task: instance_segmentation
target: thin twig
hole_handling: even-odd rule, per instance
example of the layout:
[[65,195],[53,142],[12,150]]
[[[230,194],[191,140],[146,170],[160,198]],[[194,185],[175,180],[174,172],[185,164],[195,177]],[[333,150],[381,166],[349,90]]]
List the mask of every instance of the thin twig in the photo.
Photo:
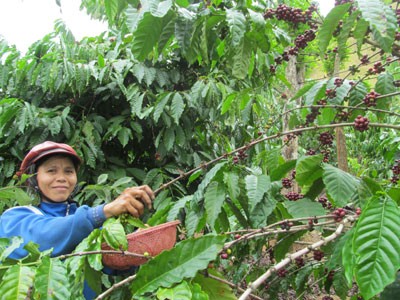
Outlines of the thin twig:
[[103,299],[115,290],[124,285],[132,281],[136,278],[136,274],[134,274],[118,282],[113,285],[108,289],[104,292],[95,298],[95,300],[101,300]]

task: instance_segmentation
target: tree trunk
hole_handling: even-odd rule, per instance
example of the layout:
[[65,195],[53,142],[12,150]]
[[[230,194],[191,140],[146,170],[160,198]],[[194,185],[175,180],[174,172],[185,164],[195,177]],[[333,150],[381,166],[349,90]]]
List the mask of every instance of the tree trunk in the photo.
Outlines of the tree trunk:
[[[286,70],[286,78],[291,83],[292,89],[286,91],[287,98],[283,100],[287,102],[284,105],[284,111],[288,110],[289,104],[286,99],[290,99],[301,87],[303,81],[304,83],[304,68],[303,64],[298,70],[297,65],[297,60],[296,56],[290,56],[290,58]],[[282,152],[283,157],[287,160],[292,160],[298,158],[298,141],[297,137],[294,137],[283,147]],[[289,130],[289,124],[290,114],[285,114],[283,117],[283,131]],[[299,104],[299,99],[296,104]]]
[[[337,160],[338,164],[338,168],[344,171],[348,172],[347,152],[346,139],[344,132],[344,129],[341,127],[337,127],[336,129],[335,127],[336,142]],[[339,54],[336,54],[334,68],[334,76],[338,77],[340,68],[340,59]]]

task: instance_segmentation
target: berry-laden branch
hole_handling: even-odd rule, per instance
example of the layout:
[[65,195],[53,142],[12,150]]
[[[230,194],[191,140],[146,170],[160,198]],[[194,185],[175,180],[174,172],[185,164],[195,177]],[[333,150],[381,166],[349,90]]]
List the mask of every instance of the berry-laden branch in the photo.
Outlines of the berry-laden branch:
[[297,258],[307,254],[312,251],[334,240],[341,235],[346,223],[353,223],[357,218],[357,216],[349,216],[342,220],[334,233],[316,242],[311,245],[296,252],[290,255],[277,264],[262,275],[253,282],[249,284],[249,285],[245,292],[240,296],[239,300],[243,300],[247,299],[249,295],[253,292],[273,274],[278,271],[282,269]]
[[[309,126],[311,127],[298,128],[268,136],[261,137],[243,146],[239,147],[216,158],[207,162],[203,163],[199,166],[193,169],[186,172],[182,172],[179,176],[155,189],[153,193],[158,194],[162,190],[168,187],[176,182],[181,180],[187,177],[197,171],[202,169],[205,170],[211,165],[234,154],[239,152],[243,152],[256,145],[260,143],[265,141],[274,139],[289,135],[298,134],[308,131],[324,129],[332,128],[345,127],[354,127],[357,129],[356,123],[334,123],[336,124],[319,125]],[[395,125],[383,123],[368,123],[368,127],[374,127],[389,128],[393,129],[400,130],[400,125]]]
[[[242,235],[238,234],[236,236],[237,231],[224,234],[235,234],[235,240],[225,243],[222,251],[230,248],[236,244],[252,238],[268,235],[283,233],[300,231],[314,229],[314,227],[328,225],[336,223],[336,221],[319,222],[318,219],[335,219],[337,215],[332,214],[328,215],[309,217],[304,217],[300,218],[290,219],[283,220],[259,229],[254,229],[248,230],[248,233]],[[304,221],[308,221],[308,224],[304,225],[299,225],[295,226],[294,223],[301,222]],[[276,227],[281,227],[278,229],[274,228]]]
[[[368,111],[372,111],[400,117],[400,114],[398,113],[386,110],[373,108],[369,107],[358,107],[354,106],[338,105],[303,105],[305,106],[300,106],[292,108],[281,113],[280,115],[282,116],[292,112],[296,110],[305,109],[309,109],[307,108],[314,109],[323,109],[327,108],[340,109],[354,109]],[[394,96],[393,95],[394,93],[390,94],[382,95],[376,97],[375,99]],[[396,94],[400,94],[400,92],[396,92]]]

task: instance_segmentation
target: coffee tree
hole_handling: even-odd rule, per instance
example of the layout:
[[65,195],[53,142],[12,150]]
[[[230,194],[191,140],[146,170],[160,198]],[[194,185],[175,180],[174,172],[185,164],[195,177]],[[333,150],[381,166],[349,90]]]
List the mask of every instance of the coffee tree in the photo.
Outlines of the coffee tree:
[[54,31],[32,45],[25,55],[2,40],[0,46],[0,128],[1,212],[12,206],[34,202],[14,175],[23,156],[30,147],[47,139],[71,144],[85,160],[80,172],[81,190],[76,201],[92,205],[110,201],[117,192],[131,184],[149,184],[156,192],[155,211],[146,213],[144,222],[153,225],[177,219],[181,221],[177,243],[174,248],[150,259],[134,274],[127,272],[111,276],[103,271],[101,244],[106,241],[119,253],[143,256],[144,253],[127,253],[123,219],[110,219],[101,230],[96,230],[69,255],[53,258],[50,251],[40,252],[37,245],[27,244],[28,256],[18,261],[6,258],[22,242],[20,238],[0,239],[0,293],[7,299],[81,299],[84,279],[99,295],[97,299],[274,299],[373,299],[393,299],[398,291],[397,271],[400,265],[399,206],[398,106],[399,5],[397,1],[367,0],[338,0],[327,16],[321,16],[317,4],[306,1],[262,1],[114,0],[110,1],[82,0],[82,6],[91,16],[108,22],[110,29],[99,36],[77,40],[60,20],[55,23]]

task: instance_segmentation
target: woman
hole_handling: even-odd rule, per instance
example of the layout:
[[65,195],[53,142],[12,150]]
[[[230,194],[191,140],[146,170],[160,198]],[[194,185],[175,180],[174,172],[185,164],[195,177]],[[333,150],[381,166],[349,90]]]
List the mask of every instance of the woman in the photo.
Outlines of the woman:
[[[131,187],[126,189],[113,201],[93,208],[86,205],[79,206],[72,199],[77,189],[77,172],[81,163],[81,159],[72,147],[66,144],[47,141],[32,148],[23,160],[18,175],[27,174],[33,174],[27,181],[28,186],[36,191],[40,197],[40,204],[36,206],[24,206],[11,208],[5,211],[0,218],[0,237],[21,236],[25,242],[9,256],[17,260],[27,255],[23,247],[27,242],[31,241],[38,244],[41,252],[53,248],[52,256],[57,256],[69,253],[96,228],[100,227],[106,219],[115,216],[125,213],[129,213],[138,218],[143,214],[146,205],[151,210],[154,193],[148,186]],[[92,298],[86,292],[86,299]]]

